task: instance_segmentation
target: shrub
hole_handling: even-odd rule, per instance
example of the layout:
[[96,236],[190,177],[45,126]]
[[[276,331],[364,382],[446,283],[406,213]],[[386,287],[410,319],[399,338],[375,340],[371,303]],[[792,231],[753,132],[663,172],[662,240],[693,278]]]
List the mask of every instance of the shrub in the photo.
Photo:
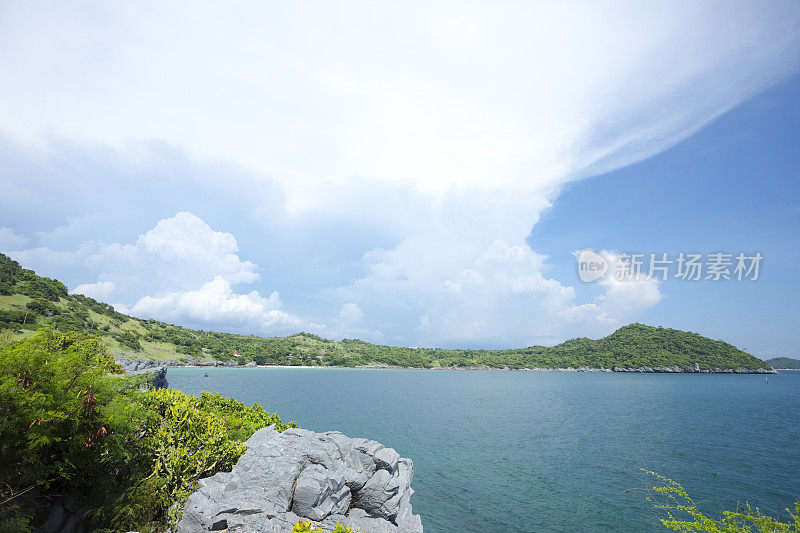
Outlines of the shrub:
[[800,501],[795,501],[794,512],[787,508],[791,522],[782,522],[775,518],[763,515],[757,508],[752,508],[748,502],[736,512],[724,511],[722,518],[715,520],[703,514],[698,508],[695,502],[679,483],[654,472],[644,470],[659,480],[660,486],[652,487],[653,495],[646,499],[654,503],[655,508],[666,513],[667,517],[660,520],[669,529],[676,531],[692,531],[714,533],[783,533],[800,532]]
[[[321,529],[312,529],[311,522],[306,522],[300,521],[292,528],[292,533],[326,533]],[[340,522],[337,522],[336,529],[331,533],[353,533],[353,531],[348,527],[343,526]]]
[[103,347],[98,337],[72,332],[63,333],[46,326],[26,340],[13,342],[6,339],[0,349],[0,531],[28,531],[43,521],[48,509],[61,494],[77,498],[76,508],[87,509],[83,520],[91,530],[163,530],[178,519],[178,510],[200,478],[231,468],[245,450],[244,442],[259,428],[274,424],[279,432],[297,424],[286,424],[256,404],[249,408],[237,401],[205,393],[198,397],[174,390],[139,390],[143,380],[113,375],[122,372]]
[[14,309],[9,310],[0,310],[0,320],[9,323],[14,323],[21,324],[34,321],[34,317],[32,312]]
[[61,297],[67,297],[68,293],[66,287],[58,280],[41,277],[33,275],[31,278],[19,285],[18,292],[33,298],[43,298],[57,303]]
[[179,518],[176,508],[170,513],[170,508],[178,501],[180,508],[196,485],[198,480],[220,471],[229,471],[246,449],[244,443],[256,430],[274,424],[278,432],[297,425],[295,423],[283,424],[278,416],[267,412],[257,404],[250,408],[232,399],[206,393],[198,397],[175,390],[159,389],[136,394],[136,402],[144,408],[148,415],[143,437],[141,453],[148,458],[148,470],[139,472],[137,478],[118,502],[112,522],[115,526],[128,527],[154,522],[176,522]]
[[0,525],[9,528],[12,523],[22,532],[26,523],[38,520],[57,494],[69,494],[81,497],[80,505],[93,505],[113,482],[115,472],[119,471],[130,457],[128,452],[135,438],[135,408],[122,392],[130,383],[113,375],[122,371],[107,354],[97,338],[75,333],[58,333],[49,328],[44,328],[29,339],[0,347],[0,493]]
[[142,347],[138,339],[130,331],[126,331],[118,334],[112,334],[113,338],[119,342],[122,345],[135,351],[141,351]]
[[59,309],[51,302],[47,300],[43,299],[36,299],[31,301],[26,304],[26,308],[40,315],[47,316],[51,316],[59,313]]

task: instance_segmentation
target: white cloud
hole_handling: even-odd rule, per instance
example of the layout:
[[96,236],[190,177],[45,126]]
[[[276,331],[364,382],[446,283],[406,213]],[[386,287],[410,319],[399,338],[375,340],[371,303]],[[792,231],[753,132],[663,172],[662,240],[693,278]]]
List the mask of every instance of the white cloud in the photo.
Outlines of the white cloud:
[[106,302],[113,293],[116,287],[115,283],[111,281],[98,281],[100,282],[79,285],[69,292],[76,294],[81,294],[95,299],[96,300]]
[[236,9],[216,4],[192,5],[190,18],[185,4],[153,2],[145,8],[119,4],[79,7],[55,4],[44,12],[23,2],[2,5],[0,67],[8,81],[0,89],[0,124],[15,135],[38,141],[43,133],[128,148],[131,139],[163,139],[202,159],[214,157],[236,161],[278,177],[292,193],[295,207],[314,199],[319,181],[338,182],[356,175],[383,180],[401,180],[427,190],[442,191],[452,186],[546,190],[590,169],[608,169],[646,157],[683,138],[714,117],[797,68],[799,15],[792,1],[762,3],[696,2],[681,4],[652,2],[508,3],[497,5],[417,2],[364,5],[358,2],[304,4],[245,2]]
[[[237,9],[215,4],[106,4],[80,7],[55,4],[45,11],[24,3],[0,4],[0,70],[8,83],[0,84],[0,126],[7,135],[50,149],[56,138],[78,145],[97,145],[123,162],[111,195],[93,196],[106,189],[105,158],[93,180],[64,180],[82,187],[58,196],[58,206],[82,204],[81,216],[35,248],[18,252],[30,264],[83,263],[100,280],[116,283],[115,297],[146,312],[213,320],[212,304],[221,302],[230,324],[246,316],[237,310],[272,305],[225,288],[260,281],[262,293],[272,292],[271,280],[260,280],[255,263],[241,258],[233,233],[212,230],[202,219],[185,212],[162,220],[137,238],[112,238],[128,244],[103,245],[92,241],[100,224],[108,225],[131,191],[158,189],[153,201],[136,199],[155,221],[178,210],[150,206],[169,194],[178,203],[214,178],[221,184],[204,198],[196,195],[181,208],[204,214],[221,203],[246,206],[230,214],[241,242],[270,238],[270,245],[244,254],[300,288],[298,296],[280,287],[286,301],[305,300],[306,316],[325,317],[327,331],[362,332],[399,343],[478,342],[506,345],[562,338],[582,331],[603,332],[655,305],[661,297],[657,282],[607,283],[601,298],[577,303],[573,287],[545,275],[547,259],[529,248],[524,239],[567,182],[639,161],[680,141],[732,107],[798,70],[800,12],[792,0],[763,3],[697,2],[610,2],[602,3],[505,3],[498,5],[451,3],[242,3]],[[165,147],[188,156],[197,167],[222,161],[254,171],[245,179],[231,174],[186,178],[187,165],[178,164],[160,173],[142,164]],[[0,177],[10,205],[38,205],[49,183],[6,176]],[[54,249],[62,233],[85,238],[81,251]],[[253,328],[270,323],[258,309]],[[152,227],[139,222],[130,232]],[[105,208],[106,218],[90,216]]]
[[28,239],[22,235],[17,234],[12,228],[6,227],[0,227],[0,251],[10,251],[22,246],[27,243]]
[[341,308],[338,314],[339,319],[347,323],[353,323],[357,322],[363,318],[363,313],[360,307],[355,303],[350,302],[344,304]]
[[155,228],[140,236],[135,245],[121,248],[123,255],[134,254],[140,251],[157,255],[164,259],[175,259],[201,263],[212,262],[214,270],[219,271],[232,282],[252,282],[259,278],[255,270],[255,265],[248,261],[241,261],[237,255],[238,247],[236,239],[229,233],[214,231],[202,220],[191,213],[181,212],[170,218],[159,221]]
[[[74,290],[94,297],[112,294],[122,302],[133,302],[147,294],[154,295],[192,290],[220,275],[232,284],[251,283],[260,279],[256,264],[239,258],[237,240],[229,233],[213,230],[202,219],[188,212],[180,212],[175,215],[158,221],[153,228],[138,236],[133,243],[118,243],[104,244],[91,239],[86,241],[76,250],[56,250],[47,246],[42,246],[10,252],[11,256],[23,264],[34,267],[43,275],[60,277],[65,269],[80,266],[82,270],[81,280],[85,280],[88,272],[96,272],[97,282],[76,284]],[[51,234],[40,234],[40,238],[46,242],[51,241]],[[66,228],[57,228],[53,234],[58,234]]]
[[240,295],[232,290],[233,285],[253,282],[260,279],[255,263],[240,259],[238,244],[234,236],[229,233],[213,230],[202,219],[188,212],[181,212],[172,217],[160,220],[152,229],[140,235],[133,244],[115,244],[103,246],[86,258],[87,264],[102,271],[102,278],[117,280],[79,286],[74,291],[87,287],[93,290],[99,285],[106,287],[120,287],[124,284],[126,290],[115,293],[115,297],[123,302],[122,308],[136,316],[154,318],[208,328],[212,327],[262,333],[285,331],[303,324],[296,316],[282,311],[278,292],[272,292],[267,299],[255,291]]
[[221,276],[216,276],[213,280],[206,283],[198,290],[179,293],[171,293],[158,297],[146,296],[139,300],[130,310],[135,316],[156,318],[162,320],[207,327],[207,326],[220,327],[245,332],[256,332],[260,333],[291,330],[302,327],[303,323],[298,317],[280,310],[281,304],[278,292],[274,292],[267,298],[262,297],[256,290],[244,295],[234,293],[229,282]]
[[[79,284],[71,291],[104,301],[113,296],[119,310],[141,317],[154,318],[200,327],[224,329],[265,334],[292,331],[305,325],[316,327],[281,309],[279,294],[274,291],[265,299],[256,290],[241,295],[232,290],[233,285],[260,280],[256,265],[239,257],[237,240],[229,233],[213,230],[202,219],[188,212],[180,212],[174,216],[160,220],[153,228],[140,235],[133,244],[110,244],[88,243],[76,252],[62,252],[43,247],[15,253],[14,257],[26,263],[44,262],[50,264],[81,263],[100,272],[98,282]],[[354,311],[348,308],[352,318]]]
[[141,277],[146,274],[152,290],[164,289],[165,285],[158,286],[159,277],[169,281],[168,290],[185,286],[196,286],[198,281],[203,282],[219,274],[232,283],[247,283],[260,279],[254,263],[240,260],[238,253],[238,243],[232,234],[213,230],[201,219],[189,212],[180,212],[173,217],[160,220],[154,228],[139,236],[135,243],[122,245],[118,243],[102,247],[98,251],[87,258],[87,264],[118,272],[122,275]]
[[[423,345],[449,345],[464,343],[498,346],[516,346],[551,343],[579,335],[604,335],[657,304],[661,298],[658,281],[641,279],[624,282],[606,278],[602,283],[603,294],[586,303],[578,302],[574,288],[544,275],[546,258],[530,249],[526,244],[513,245],[498,239],[481,252],[474,253],[466,246],[463,253],[436,254],[447,245],[449,253],[461,248],[444,242],[445,237],[431,232],[426,239],[405,242],[393,250],[376,250],[365,256],[366,275],[347,286],[334,289],[330,293],[341,299],[357,299],[384,320],[383,334],[392,342],[400,342],[409,335],[408,330],[414,330],[413,342]],[[608,261],[614,261],[614,256],[608,255]]]
[[616,276],[619,262],[619,254],[609,251],[603,251],[599,253],[604,257],[609,267],[608,273],[598,284],[604,288],[604,293],[592,302],[570,306],[561,311],[560,316],[570,323],[585,323],[594,324],[597,331],[606,331],[620,326],[634,319],[643,312],[659,303],[663,298],[658,280],[633,271],[629,276]]

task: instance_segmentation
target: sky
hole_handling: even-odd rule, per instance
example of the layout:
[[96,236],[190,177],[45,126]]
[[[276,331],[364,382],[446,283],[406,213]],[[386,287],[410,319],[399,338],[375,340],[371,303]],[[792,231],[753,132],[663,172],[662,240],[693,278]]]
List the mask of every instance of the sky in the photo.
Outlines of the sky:
[[[0,2],[0,249],[23,265],[130,314],[198,328],[267,335],[309,331],[331,338],[357,338],[391,345],[502,348],[555,343],[578,336],[601,337],[632,321],[680,328],[723,339],[760,356],[800,355],[798,276],[800,90],[800,4],[793,1],[768,2],[367,3],[345,2],[124,3],[120,2]],[[617,280],[616,269],[630,255],[677,257],[681,253],[762,255],[758,279],[686,280],[640,274]],[[576,254],[588,247],[606,260],[609,275],[589,285],[579,279]]]

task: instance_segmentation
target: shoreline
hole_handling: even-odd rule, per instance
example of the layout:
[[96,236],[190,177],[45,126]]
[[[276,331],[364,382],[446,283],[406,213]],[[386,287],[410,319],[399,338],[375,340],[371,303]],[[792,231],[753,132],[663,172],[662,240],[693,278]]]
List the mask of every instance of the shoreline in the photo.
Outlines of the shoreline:
[[570,367],[564,368],[523,368],[519,369],[486,367],[438,367],[428,368],[381,365],[348,366],[300,365],[266,365],[246,366],[242,365],[230,366],[222,364],[194,365],[185,365],[163,364],[166,368],[227,369],[348,369],[371,370],[428,370],[432,371],[441,370],[472,371],[523,372],[581,372],[604,373],[626,373],[679,374],[779,374],[779,370],[792,370],[790,369],[747,369],[743,368],[731,369],[703,369],[672,367],[642,367],[638,368],[616,367],[612,369],[583,367],[577,368]]

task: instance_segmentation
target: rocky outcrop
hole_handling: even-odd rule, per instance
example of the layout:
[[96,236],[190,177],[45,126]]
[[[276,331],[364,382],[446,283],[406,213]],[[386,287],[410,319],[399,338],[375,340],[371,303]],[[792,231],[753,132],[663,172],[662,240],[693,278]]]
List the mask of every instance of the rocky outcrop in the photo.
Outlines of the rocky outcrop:
[[125,370],[125,374],[134,376],[145,375],[153,388],[168,388],[168,382],[166,378],[167,370],[167,365],[163,362],[147,359],[132,359],[122,356],[118,356],[114,361]]
[[272,426],[258,431],[246,442],[248,449],[230,473],[220,473],[200,481],[200,488],[189,497],[177,528],[178,533],[226,530],[230,533],[289,533],[298,520],[311,521],[327,531],[333,530],[339,521],[356,532],[377,533],[423,533],[420,516],[412,514],[411,506],[413,465],[411,459],[401,458],[397,452],[374,441],[348,437],[338,432],[316,433],[307,430],[292,428],[280,434]]
[[761,368],[757,369],[738,368],[734,369],[722,369],[718,368],[712,369],[701,369],[698,362],[685,367],[676,366],[664,367],[651,367],[645,366],[633,368],[623,367],[614,367],[612,371],[617,372],[650,373],[724,373],[747,374],[774,374],[779,373],[772,369],[765,369]]
[[183,360],[168,360],[163,362],[168,366],[175,367],[191,366],[212,367],[235,367],[239,366],[239,362],[233,358],[226,361],[210,360],[205,360],[197,359],[191,356]]
[[537,371],[560,372],[612,372],[635,373],[715,373],[738,374],[775,374],[780,373],[773,369],[766,369],[760,368],[756,369],[748,368],[724,369],[719,368],[711,369],[701,369],[698,362],[692,365],[688,365],[684,367],[679,366],[657,367],[644,366],[636,367],[622,367],[616,366],[612,368],[579,367],[555,368],[532,368],[510,369],[508,367],[502,368],[496,368],[484,366],[470,367],[437,367],[436,370],[471,370],[494,371]]

